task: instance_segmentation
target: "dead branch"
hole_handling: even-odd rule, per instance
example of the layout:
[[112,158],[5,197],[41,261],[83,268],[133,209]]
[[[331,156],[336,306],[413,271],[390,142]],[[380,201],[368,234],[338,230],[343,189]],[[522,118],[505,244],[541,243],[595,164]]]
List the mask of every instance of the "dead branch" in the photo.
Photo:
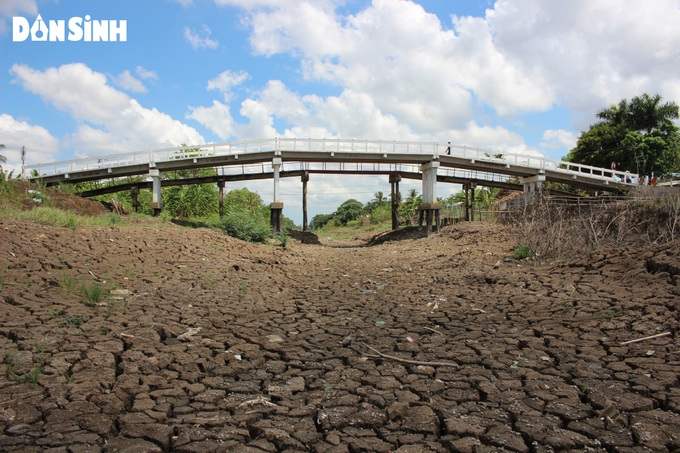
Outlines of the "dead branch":
[[671,332],[666,332],[654,335],[631,340],[620,343],[620,345],[625,345],[638,342],[661,337],[671,335]]
[[376,353],[380,357],[404,363],[416,365],[429,366],[445,366],[458,367],[458,364],[451,362],[438,362],[420,361],[400,358],[382,353],[374,348],[364,343],[361,343],[366,347]]
[[423,326],[424,329],[428,330],[440,335],[444,335],[443,333],[434,329],[429,327]]
[[279,407],[277,404],[273,403],[267,399],[263,396],[258,396],[257,398],[250,400],[245,401],[241,403],[237,406],[237,408],[248,407],[256,405],[262,405],[270,407]]

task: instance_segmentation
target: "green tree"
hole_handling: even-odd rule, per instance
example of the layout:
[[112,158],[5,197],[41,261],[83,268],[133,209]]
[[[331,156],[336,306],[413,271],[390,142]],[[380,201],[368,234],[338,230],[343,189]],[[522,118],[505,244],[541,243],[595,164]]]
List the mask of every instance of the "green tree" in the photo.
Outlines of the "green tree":
[[489,187],[480,187],[475,190],[475,205],[481,207],[485,209],[489,207],[499,198],[499,194],[500,190],[497,188]]
[[318,230],[322,228],[332,220],[334,214],[318,214],[313,217],[310,223],[310,230]]
[[251,215],[255,217],[264,217],[268,212],[260,195],[245,188],[240,189],[233,189],[226,194],[224,198],[224,206],[226,212],[243,212]]
[[575,148],[571,150],[565,160],[601,167],[609,167],[612,162],[616,162],[616,169],[642,175],[656,174],[660,175],[672,173],[680,169],[680,129],[672,122],[679,117],[679,108],[675,102],[662,102],[662,97],[657,94],[653,96],[645,93],[629,101],[625,99],[597,113],[600,121],[590,126],[589,130],[582,133]]
[[374,198],[370,201],[366,203],[364,209],[366,213],[371,214],[375,209],[380,207],[388,203],[388,199],[381,190],[374,194]]
[[340,205],[334,214],[334,218],[338,224],[345,226],[349,222],[358,219],[362,214],[364,210],[364,207],[362,203],[354,199],[349,199]]

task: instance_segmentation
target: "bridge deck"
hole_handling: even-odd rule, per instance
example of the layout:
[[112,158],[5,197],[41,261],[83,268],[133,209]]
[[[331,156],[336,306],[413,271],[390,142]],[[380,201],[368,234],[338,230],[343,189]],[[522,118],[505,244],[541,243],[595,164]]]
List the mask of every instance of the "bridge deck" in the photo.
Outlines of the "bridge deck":
[[501,183],[514,176],[525,177],[544,175],[546,180],[595,190],[622,191],[635,185],[637,176],[608,169],[554,160],[539,156],[513,154],[465,146],[451,145],[449,155],[447,143],[427,142],[324,139],[302,139],[275,138],[269,139],[151,150],[27,166],[28,171],[34,170],[42,181],[49,185],[64,182],[78,182],[148,174],[150,167],[162,172],[203,167],[217,167],[222,175],[239,175],[268,174],[272,172],[272,159],[281,158],[283,162],[282,171],[319,171],[339,173],[418,172],[418,166],[435,160],[439,162],[438,179],[491,181]]

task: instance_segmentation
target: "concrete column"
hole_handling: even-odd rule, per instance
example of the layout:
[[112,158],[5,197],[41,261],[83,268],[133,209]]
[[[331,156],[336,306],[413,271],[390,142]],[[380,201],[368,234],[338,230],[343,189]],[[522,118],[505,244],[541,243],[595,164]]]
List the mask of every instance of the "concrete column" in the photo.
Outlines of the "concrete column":
[[422,174],[422,184],[423,204],[432,204],[436,203],[436,192],[437,174],[437,170],[440,165],[439,161],[434,161],[421,165],[420,170]]
[[151,207],[154,212],[154,216],[158,216],[160,213],[162,208],[161,191],[161,175],[159,170],[155,168],[151,168],[149,171],[149,175],[152,179],[152,200]]
[[[419,227],[422,227],[422,220],[425,219],[426,223],[426,231],[427,235],[431,234],[434,225],[435,231],[439,232],[439,212],[440,206],[437,202],[436,194],[437,170],[440,165],[439,161],[433,161],[428,163],[421,165],[423,202],[419,209]],[[433,219],[435,220],[435,224],[433,225]]]
[[280,171],[282,164],[282,159],[277,157],[273,159],[272,164],[274,175],[274,192],[273,197],[274,199],[270,206],[271,214],[270,220],[273,233],[277,233],[282,230],[283,222],[283,203],[279,201],[279,189]]
[[274,158],[272,164],[274,175],[274,189],[273,202],[279,202],[279,191],[280,175],[280,171],[282,164],[282,158]]
[[525,201],[528,201],[536,195],[542,191],[542,186],[545,179],[545,175],[538,175],[530,177],[525,177],[521,178],[521,180],[523,187]]

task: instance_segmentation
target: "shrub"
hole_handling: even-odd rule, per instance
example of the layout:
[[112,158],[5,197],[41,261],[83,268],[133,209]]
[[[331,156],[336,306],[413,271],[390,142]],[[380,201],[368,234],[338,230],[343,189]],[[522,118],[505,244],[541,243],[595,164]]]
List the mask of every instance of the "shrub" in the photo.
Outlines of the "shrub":
[[375,224],[379,224],[391,222],[392,214],[391,204],[385,204],[375,208],[371,213],[371,223]]
[[511,257],[516,260],[528,258],[534,255],[533,254],[532,248],[526,245],[520,245],[512,252]]
[[230,236],[249,242],[264,242],[272,236],[271,226],[261,219],[244,212],[232,212],[227,215],[218,223],[217,228]]
[[288,243],[290,238],[290,236],[287,232],[283,231],[285,232],[280,232],[275,235],[275,237],[279,242],[282,248],[287,248]]

